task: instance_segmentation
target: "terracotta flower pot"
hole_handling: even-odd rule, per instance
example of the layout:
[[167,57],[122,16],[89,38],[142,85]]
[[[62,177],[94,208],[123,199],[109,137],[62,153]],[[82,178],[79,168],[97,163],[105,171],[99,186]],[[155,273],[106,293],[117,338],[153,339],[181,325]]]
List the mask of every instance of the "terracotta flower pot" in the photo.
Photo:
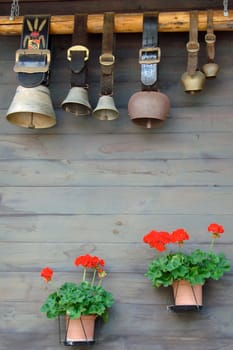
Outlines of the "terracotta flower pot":
[[88,315],[84,316],[79,317],[81,318],[76,319],[72,319],[66,318],[66,339],[65,343],[71,344],[72,345],[76,343],[85,342],[93,342],[94,340],[94,334],[96,315]]
[[193,286],[191,286],[189,282],[185,280],[177,280],[179,281],[174,281],[172,286],[173,290],[175,305],[196,305],[201,306],[202,304],[202,285],[198,284]]

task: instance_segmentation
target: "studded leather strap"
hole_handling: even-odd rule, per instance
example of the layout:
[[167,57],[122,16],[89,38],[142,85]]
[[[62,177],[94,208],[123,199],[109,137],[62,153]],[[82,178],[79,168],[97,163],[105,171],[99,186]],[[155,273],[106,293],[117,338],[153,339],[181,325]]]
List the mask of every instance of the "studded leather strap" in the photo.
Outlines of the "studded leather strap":
[[157,76],[158,64],[160,60],[160,49],[158,46],[158,12],[149,13],[144,13],[143,18],[143,28],[142,43],[142,47],[139,52],[139,62],[141,65],[141,76],[142,90],[152,90],[157,91]]

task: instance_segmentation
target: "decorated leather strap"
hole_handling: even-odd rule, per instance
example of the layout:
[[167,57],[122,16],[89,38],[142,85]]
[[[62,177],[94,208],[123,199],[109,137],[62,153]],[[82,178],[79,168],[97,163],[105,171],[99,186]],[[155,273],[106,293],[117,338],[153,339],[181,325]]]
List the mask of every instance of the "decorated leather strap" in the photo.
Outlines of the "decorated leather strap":
[[100,91],[101,95],[113,95],[114,66],[115,58],[113,54],[114,38],[114,12],[105,12],[104,15],[103,33],[102,38],[102,50],[101,55],[99,58],[99,62],[101,66],[101,72]]
[[207,45],[207,49],[208,63],[210,63],[214,62],[215,54],[215,47],[216,37],[214,33],[213,22],[213,10],[208,10],[207,13],[207,32],[205,36],[205,41]]
[[190,14],[190,24],[189,37],[189,41],[186,45],[186,47],[188,54],[187,71],[190,76],[194,75],[197,69],[198,61],[198,54],[200,47],[200,46],[198,42],[198,11],[191,11]]
[[142,91],[146,90],[150,90],[157,91],[157,74],[158,68],[157,66],[160,61],[161,52],[158,46],[158,12],[150,13],[143,13],[143,28],[142,43],[142,47],[139,52],[139,62],[141,65],[141,75]]
[[41,85],[48,85],[48,76],[51,57],[49,46],[49,32],[50,16],[34,15],[24,16],[23,23],[20,48],[16,52],[16,58],[15,62],[14,71],[18,73],[18,79],[21,85],[25,87],[35,87]]
[[67,58],[71,64],[71,87],[79,87],[88,88],[87,79],[87,73],[89,54],[89,50],[87,47],[88,42],[87,25],[87,14],[76,14],[74,20],[74,31],[72,37],[72,46],[68,49],[67,54]]

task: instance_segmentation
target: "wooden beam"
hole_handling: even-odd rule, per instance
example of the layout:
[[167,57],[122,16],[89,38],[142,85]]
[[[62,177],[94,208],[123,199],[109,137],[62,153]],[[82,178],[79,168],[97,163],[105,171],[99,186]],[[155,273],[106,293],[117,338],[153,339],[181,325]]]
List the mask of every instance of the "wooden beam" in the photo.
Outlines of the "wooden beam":
[[[189,11],[182,12],[164,12],[159,14],[159,32],[189,32]],[[124,13],[126,14],[115,14],[115,32],[121,33],[125,33],[129,32],[133,33],[142,32],[143,22],[143,13],[134,13],[130,14]],[[74,19],[74,15],[65,15],[61,16],[51,16],[50,33],[56,35],[73,34]],[[22,27],[23,17],[17,17],[13,20],[9,20],[9,17],[5,16],[0,16],[0,35],[20,35]],[[229,11],[229,16],[224,16],[222,10],[217,10],[213,12],[214,14],[214,31],[233,31],[233,10]],[[103,23],[103,14],[88,14],[87,31],[90,33],[102,33]],[[207,11],[199,11],[199,20],[198,27],[199,31],[205,31],[207,26]]]

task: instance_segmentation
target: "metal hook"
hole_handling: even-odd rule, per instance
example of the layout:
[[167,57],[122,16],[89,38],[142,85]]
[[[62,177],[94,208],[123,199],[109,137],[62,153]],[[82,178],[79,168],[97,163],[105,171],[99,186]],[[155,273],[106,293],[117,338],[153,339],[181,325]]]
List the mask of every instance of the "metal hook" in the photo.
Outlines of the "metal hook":
[[229,15],[228,10],[228,0],[223,0],[223,5],[224,11],[223,12],[224,16],[228,16]]
[[11,20],[15,20],[14,19],[15,16],[19,16],[19,0],[13,0],[12,2],[10,15],[9,19]]

